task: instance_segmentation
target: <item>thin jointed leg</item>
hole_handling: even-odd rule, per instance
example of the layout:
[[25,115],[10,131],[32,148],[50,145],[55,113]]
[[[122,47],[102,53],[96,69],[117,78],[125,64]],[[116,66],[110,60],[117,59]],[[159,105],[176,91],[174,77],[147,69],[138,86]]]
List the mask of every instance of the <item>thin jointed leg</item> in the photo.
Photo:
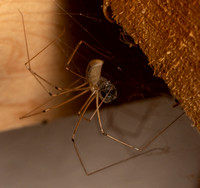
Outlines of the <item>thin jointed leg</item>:
[[[52,106],[44,110],[37,112],[34,113],[34,111],[35,111],[40,108],[40,107],[44,105],[45,104],[41,105],[25,115],[19,118],[21,119],[36,115],[43,113],[44,113],[51,110],[59,107],[64,105],[65,104],[66,104],[76,99],[81,96],[90,91],[90,89],[86,90],[85,90],[82,92],[67,100],[57,105]],[[52,100],[54,98],[51,98],[48,102]],[[46,101],[45,105],[47,103]]]
[[105,132],[102,125],[101,121],[100,114],[98,106],[99,106],[98,97],[98,93],[95,95],[97,95],[96,99],[97,113],[99,122],[100,130],[101,128],[101,133],[105,136],[106,136],[111,139],[119,143],[129,147],[138,151],[142,151],[144,150],[150,145],[163,133],[170,127],[174,124],[174,122],[178,120],[179,118],[183,116],[184,112],[181,114],[174,120],[168,125],[157,134],[154,137],[141,147],[139,148],[132,145],[126,143],[106,133]]
[[95,92],[96,94],[96,92],[95,90],[89,97],[90,99],[88,103],[87,102],[87,106],[86,104],[85,107],[80,116],[79,120],[76,125],[73,132],[72,136],[72,140],[74,143],[75,139],[74,141],[75,135],[82,119],[86,111],[91,103],[95,98],[97,96],[93,96]]
[[87,101],[87,103],[84,103],[82,112],[78,122],[77,123],[75,127],[72,135],[72,139],[73,145],[74,147],[79,160],[83,168],[85,173],[87,174],[85,175],[90,175],[90,173],[88,173],[82,160],[77,147],[75,141],[75,136],[81,121],[84,116],[85,113],[89,106],[95,98],[96,97],[95,95],[96,91],[94,91],[89,97]]
[[[90,95],[91,100],[87,103],[87,105],[82,112],[81,116],[74,130],[74,132],[72,138],[73,143],[76,153],[83,168],[86,174],[86,175],[90,175],[105,169],[115,165],[115,163],[104,167],[102,168],[89,173],[87,171],[82,159],[80,155],[74,139],[76,131],[77,131],[79,125],[81,120],[83,117],[85,113],[85,112],[90,104],[94,99],[96,96],[96,106],[99,123],[99,124],[101,131],[102,134],[115,141],[126,146],[134,149],[138,151],[143,151],[145,149],[157,138],[176,121],[181,117],[185,113],[183,113],[180,115],[165,128],[163,129],[146,144],[144,145],[140,148],[135,147],[120,140],[106,133],[105,132],[103,128],[100,116],[99,107],[99,101],[98,92],[95,92],[95,96],[92,97],[92,99]],[[149,152],[148,150],[147,152]],[[126,161],[125,159],[124,161]],[[117,162],[116,164],[118,164]]]
[[[63,88],[59,87],[56,86],[45,79],[39,75],[34,71],[32,70],[31,65],[31,61],[44,51],[50,46],[54,43],[55,43],[57,39],[56,39],[52,41],[41,50],[35,55],[31,58],[30,59],[29,51],[28,42],[26,32],[24,17],[21,11],[19,10],[18,10],[21,16],[22,20],[24,36],[25,40],[26,52],[28,61],[25,64],[25,65],[28,70],[35,78],[44,90],[45,90],[51,97],[52,93],[48,91],[48,90],[40,80],[41,80],[52,87],[58,90],[64,90]],[[59,37],[60,37],[64,34],[62,33]]]
[[108,59],[112,59],[111,58],[107,56],[98,50],[87,43],[85,41],[81,40],[82,41],[79,41],[74,50],[72,54],[66,64],[66,69],[68,70],[75,75],[81,78],[86,79],[85,77],[73,71],[69,68],[69,65],[72,60],[74,56],[77,52],[81,45],[83,44],[92,50],[104,57]]
[[119,143],[134,149],[138,151],[142,151],[140,149],[124,142],[106,133],[105,132],[103,128],[100,116],[99,107],[98,109],[99,103],[98,91],[96,94],[96,102],[97,114],[100,128],[102,135],[106,136],[111,139]]

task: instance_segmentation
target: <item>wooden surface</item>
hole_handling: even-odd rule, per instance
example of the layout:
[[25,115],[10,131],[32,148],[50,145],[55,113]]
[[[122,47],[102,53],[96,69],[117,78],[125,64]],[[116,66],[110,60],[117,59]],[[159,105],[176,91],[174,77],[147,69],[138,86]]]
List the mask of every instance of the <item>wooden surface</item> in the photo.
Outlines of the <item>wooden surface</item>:
[[[27,60],[26,50],[21,17],[18,11],[19,8],[24,16],[30,54],[30,58],[34,55],[50,42],[58,36],[63,27],[56,21],[55,5],[54,1],[44,0],[37,1],[33,0],[4,0],[0,2],[0,21],[1,25],[0,38],[0,89],[1,93],[0,104],[0,131],[2,131],[19,128],[37,123],[47,119],[53,119],[56,117],[71,113],[71,109],[68,105],[64,113],[62,109],[59,109],[55,112],[31,117],[23,120],[19,120],[19,117],[25,114],[48,99],[49,97],[25,67],[24,64]],[[60,52],[59,48],[53,45],[40,55],[34,60],[34,70],[48,80],[58,85],[70,83],[70,77],[64,67],[63,55]]]

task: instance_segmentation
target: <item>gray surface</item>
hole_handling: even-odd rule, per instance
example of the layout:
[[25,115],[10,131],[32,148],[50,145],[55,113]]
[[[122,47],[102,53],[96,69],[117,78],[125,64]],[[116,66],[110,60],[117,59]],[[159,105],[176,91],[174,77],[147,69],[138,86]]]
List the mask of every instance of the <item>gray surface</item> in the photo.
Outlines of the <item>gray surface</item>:
[[[184,115],[149,147],[144,154],[131,159],[101,171],[90,176],[86,176],[74,150],[71,140],[71,136],[74,126],[77,121],[78,117],[76,116],[60,119],[46,125],[38,126],[2,133],[0,135],[0,187],[5,188],[53,188],[57,187],[62,188],[106,187],[125,188],[133,187],[140,188],[200,188],[200,135],[191,127],[191,123],[185,115]],[[103,123],[110,133],[123,140],[138,146],[142,144],[157,132],[159,128],[164,127],[176,118],[182,111],[179,107],[171,108],[174,103],[172,99],[163,97],[153,99],[101,110],[101,114]],[[90,171],[95,170],[127,158],[138,154],[139,153],[112,141],[100,135],[96,118],[92,122],[82,121],[80,128],[76,136],[79,150],[86,167]]]

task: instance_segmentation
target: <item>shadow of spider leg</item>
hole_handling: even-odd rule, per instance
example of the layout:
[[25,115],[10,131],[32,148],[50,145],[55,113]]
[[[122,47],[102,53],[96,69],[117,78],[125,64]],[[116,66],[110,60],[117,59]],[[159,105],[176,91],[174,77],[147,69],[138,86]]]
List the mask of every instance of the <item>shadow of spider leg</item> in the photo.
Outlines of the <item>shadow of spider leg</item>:
[[[92,119],[96,113],[97,113],[100,130],[102,135],[103,135],[113,140],[114,141],[126,146],[130,148],[140,152],[142,155],[142,151],[146,150],[156,139],[170,127],[174,124],[174,122],[181,118],[184,113],[184,112],[180,114],[180,115],[164,128],[154,136],[145,144],[144,144],[140,147],[136,147],[121,140],[105,132],[101,121],[100,113],[99,109],[103,102],[110,102],[116,98],[116,94],[113,93],[116,93],[110,90],[113,89],[113,86],[111,87],[110,83],[105,79],[103,80],[106,86],[110,86],[105,89],[100,83],[98,86],[86,101],[84,105],[81,109],[80,112],[80,117],[74,129],[74,131],[72,137],[73,144],[78,157],[81,164],[86,174],[86,175],[90,175],[105,169],[119,163],[115,163],[102,168],[89,173],[88,171],[87,171],[82,159],[77,146],[75,142],[75,135],[82,119],[84,118],[84,115],[87,109],[94,99],[96,99],[96,109],[90,119]],[[105,95],[101,96],[101,90],[103,90]],[[101,103],[99,105],[99,98],[101,99]],[[155,150],[157,149],[162,150],[161,148],[155,148]],[[112,95],[108,95],[111,93],[112,93]],[[105,94],[106,92],[106,96]]]
[[132,145],[122,141],[113,136],[108,134],[104,131],[100,116],[99,107],[99,100],[98,93],[96,93],[96,108],[99,124],[102,135],[106,136],[111,139],[130,148],[135,150],[141,152],[145,150],[147,148],[162,134],[170,127],[175,123],[173,122],[175,122],[184,115],[184,112],[182,113],[175,119],[165,127],[162,129],[155,135],[146,143],[144,144],[140,147],[136,147]]
[[[134,146],[120,140],[106,133],[104,130],[101,120],[99,108],[100,108],[99,103],[99,92],[97,91],[96,90],[94,95],[94,93],[91,94],[89,102],[87,104],[81,114],[81,116],[75,127],[72,137],[73,144],[77,155],[86,175],[88,175],[88,176],[103,170],[108,168],[126,161],[132,158],[154,151],[159,150],[164,153],[164,149],[162,148],[156,148],[148,150],[147,149],[156,139],[170,127],[180,118],[183,116],[184,112],[180,114],[180,115],[164,128],[157,134],[145,144],[141,147],[134,147]],[[96,110],[94,114],[97,113],[100,130],[102,135],[103,135],[119,143],[137,151],[139,151],[139,154],[133,155],[133,156],[121,161],[105,166],[99,169],[95,170],[91,172],[88,172],[85,166],[80,154],[77,146],[75,142],[75,135],[79,125],[87,109],[91,103],[95,98],[96,100]],[[92,96],[94,97],[91,97]],[[145,152],[142,152],[143,151]]]

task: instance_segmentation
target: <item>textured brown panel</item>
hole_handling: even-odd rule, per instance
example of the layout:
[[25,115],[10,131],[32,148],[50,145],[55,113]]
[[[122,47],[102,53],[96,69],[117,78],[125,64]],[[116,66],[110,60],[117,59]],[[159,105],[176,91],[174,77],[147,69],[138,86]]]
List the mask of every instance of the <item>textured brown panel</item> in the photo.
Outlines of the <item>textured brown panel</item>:
[[112,0],[110,3],[113,13],[114,18],[118,24],[120,24],[128,34],[134,38],[135,42],[139,44],[142,49],[149,59],[149,65],[153,67],[155,75],[161,78],[166,82],[172,93],[178,100],[188,116],[193,120],[195,126],[200,130],[200,74],[199,76],[200,68],[200,28],[200,6],[199,1],[191,0],[179,0],[175,1],[171,0],[139,0],[135,1],[131,0]]

